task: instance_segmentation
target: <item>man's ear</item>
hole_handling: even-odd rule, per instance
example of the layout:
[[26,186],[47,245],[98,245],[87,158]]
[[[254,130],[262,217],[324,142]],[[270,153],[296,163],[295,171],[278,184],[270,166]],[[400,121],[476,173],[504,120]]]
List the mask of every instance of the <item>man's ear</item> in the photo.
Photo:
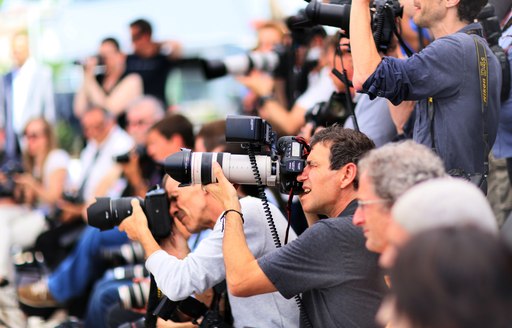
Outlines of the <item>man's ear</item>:
[[349,163],[345,165],[340,169],[340,189],[344,189],[354,182],[355,179],[357,175],[357,168],[356,164],[352,163]]
[[460,0],[446,0],[446,8],[449,8],[458,6],[460,2]]

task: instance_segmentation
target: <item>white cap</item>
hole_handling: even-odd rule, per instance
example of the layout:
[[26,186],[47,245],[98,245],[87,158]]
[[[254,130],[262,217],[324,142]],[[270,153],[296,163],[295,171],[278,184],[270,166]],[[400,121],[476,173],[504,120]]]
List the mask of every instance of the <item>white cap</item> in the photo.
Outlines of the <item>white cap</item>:
[[395,221],[411,234],[415,234],[430,229],[449,226],[472,225],[494,234],[498,234],[498,228],[496,220],[491,208],[486,198],[479,188],[467,181],[457,178],[448,177],[429,180],[411,188],[397,200],[392,209],[392,215]]

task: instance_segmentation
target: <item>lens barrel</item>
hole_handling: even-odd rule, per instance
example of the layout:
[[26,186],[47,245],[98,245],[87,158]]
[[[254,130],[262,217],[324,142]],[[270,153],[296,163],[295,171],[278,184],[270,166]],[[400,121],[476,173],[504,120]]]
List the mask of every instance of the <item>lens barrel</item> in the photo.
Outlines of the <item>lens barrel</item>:
[[[197,152],[183,151],[171,155],[167,157],[164,164],[166,173],[184,186],[192,184],[208,184],[216,181],[213,171],[213,163],[217,162],[222,167],[224,174],[229,181],[233,183],[255,185],[257,181],[254,175],[254,168],[248,155],[233,155],[229,153],[219,153]],[[261,180],[264,185],[273,186],[277,185],[278,170],[278,166],[269,156],[261,155],[256,155],[255,158],[258,168]]]
[[[96,202],[90,205],[87,209],[87,214],[88,224],[103,231],[111,229],[120,224],[122,220],[131,215],[132,211],[131,201],[134,197],[125,197],[113,200],[108,197],[97,197]],[[143,201],[137,198],[143,207]]]

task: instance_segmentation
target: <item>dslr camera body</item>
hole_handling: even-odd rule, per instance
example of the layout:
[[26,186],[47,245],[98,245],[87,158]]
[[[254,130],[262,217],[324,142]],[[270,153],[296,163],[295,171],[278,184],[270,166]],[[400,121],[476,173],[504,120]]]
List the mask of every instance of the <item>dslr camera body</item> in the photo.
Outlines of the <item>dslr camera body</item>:
[[112,199],[109,197],[97,197],[96,202],[90,205],[87,209],[88,224],[103,231],[111,229],[119,225],[122,221],[133,213],[131,202],[132,198],[138,200],[148,220],[148,226],[154,238],[159,240],[169,236],[171,232],[172,220],[169,211],[169,201],[167,193],[164,189],[157,185],[147,192],[144,199],[137,197],[124,197],[117,199]]
[[[297,24],[306,25],[312,25],[317,24],[341,28],[349,36],[350,14],[351,9],[350,0],[339,0],[334,3],[324,3],[318,0],[305,1],[309,2],[305,9],[305,17]],[[371,4],[372,18],[372,30],[375,43],[379,51],[386,53],[396,28],[395,23],[395,19],[402,16],[403,12],[403,8],[400,4],[399,0],[373,0]]]
[[213,163],[217,162],[222,168],[225,176],[230,182],[240,184],[275,186],[279,185],[281,192],[297,194],[302,191],[302,184],[297,181],[297,177],[304,169],[306,156],[309,152],[309,147],[301,137],[285,136],[278,139],[270,124],[258,116],[247,116],[229,115],[226,120],[226,142],[242,143],[242,148],[247,149],[249,155],[238,155],[227,153],[192,152],[188,150],[183,150],[167,157],[164,164],[165,171],[174,179],[180,182],[182,187],[192,184],[208,184],[216,181],[213,171]]
[[14,181],[14,176],[17,174],[23,173],[23,167],[20,161],[13,159],[9,159],[0,164],[0,172],[4,177],[4,181],[0,185],[0,197],[14,197],[14,192],[16,187],[16,183]]

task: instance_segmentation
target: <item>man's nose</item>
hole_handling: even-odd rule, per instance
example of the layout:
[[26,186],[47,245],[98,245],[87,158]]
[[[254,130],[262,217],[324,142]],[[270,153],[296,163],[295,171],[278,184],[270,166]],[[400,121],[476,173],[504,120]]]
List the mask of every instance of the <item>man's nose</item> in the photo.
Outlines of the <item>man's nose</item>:
[[307,178],[307,174],[309,170],[307,165],[302,172],[297,176],[297,180],[298,182],[302,182],[306,180]]
[[361,208],[362,207],[358,207],[355,212],[352,220],[354,225],[357,226],[361,226],[365,223],[364,218],[363,212]]
[[175,200],[174,200],[170,202],[170,206],[169,211],[170,216],[172,217],[176,216],[174,214],[178,212],[179,209],[177,205]]

